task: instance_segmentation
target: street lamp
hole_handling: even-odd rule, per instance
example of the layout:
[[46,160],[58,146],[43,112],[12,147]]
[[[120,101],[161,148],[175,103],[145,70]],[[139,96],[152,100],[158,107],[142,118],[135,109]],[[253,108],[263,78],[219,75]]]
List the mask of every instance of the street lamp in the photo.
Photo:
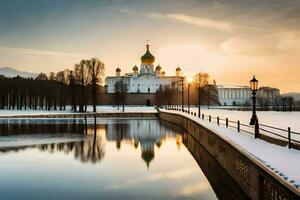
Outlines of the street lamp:
[[181,88],[182,92],[182,98],[181,96],[182,104],[182,113],[184,110],[184,76],[182,76],[181,81],[182,90]]
[[257,119],[256,112],[256,93],[258,89],[258,81],[255,77],[254,75],[251,81],[250,79],[250,88],[252,92],[253,107],[251,121],[250,120],[250,125],[255,125]]
[[192,80],[192,78],[188,78],[188,114],[190,114],[190,87]]

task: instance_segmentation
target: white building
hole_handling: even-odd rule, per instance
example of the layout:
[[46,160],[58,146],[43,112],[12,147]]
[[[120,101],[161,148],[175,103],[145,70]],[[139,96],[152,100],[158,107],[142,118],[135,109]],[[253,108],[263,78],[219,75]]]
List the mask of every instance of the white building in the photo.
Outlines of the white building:
[[[243,106],[252,104],[252,92],[249,86],[228,86],[220,85],[217,87],[218,91],[219,101],[222,106]],[[280,96],[280,92],[279,89],[270,87],[260,87],[257,92],[257,100],[258,105],[263,106],[262,103],[266,105],[272,106],[275,105],[276,99]]]
[[235,106],[240,105],[238,106],[248,105],[251,103],[251,99],[252,95],[250,88],[246,86],[230,86],[218,85],[217,87],[218,91],[218,95],[220,104],[223,106]]
[[140,69],[136,66],[133,67],[131,73],[126,73],[123,77],[121,74],[121,69],[119,68],[116,69],[116,76],[108,76],[105,81],[107,89],[107,93],[115,93],[115,84],[119,81],[123,81],[123,83],[127,85],[127,93],[155,93],[160,88],[171,87],[175,87],[180,90],[179,84],[181,85],[182,78],[181,69],[177,66],[175,76],[166,76],[164,71],[162,71],[162,67],[159,65],[156,66],[154,70],[154,64],[155,58],[150,52],[148,43],[146,46],[146,52],[141,58],[141,62]]

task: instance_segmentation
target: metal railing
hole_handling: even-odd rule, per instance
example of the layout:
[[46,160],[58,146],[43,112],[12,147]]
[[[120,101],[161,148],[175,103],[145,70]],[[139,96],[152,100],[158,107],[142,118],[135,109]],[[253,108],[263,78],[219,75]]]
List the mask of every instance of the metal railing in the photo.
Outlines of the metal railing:
[[223,125],[227,128],[229,128],[237,130],[237,132],[242,132],[253,135],[257,138],[261,136],[264,136],[269,137],[273,139],[278,140],[285,142],[287,142],[288,148],[293,148],[293,144],[299,145],[298,150],[300,147],[300,140],[295,139],[295,136],[300,138],[300,133],[295,131],[292,131],[291,126],[286,129],[276,127],[264,124],[259,124],[257,119],[257,123],[253,126],[241,123],[238,119],[237,121],[230,120],[227,118],[222,118],[204,114],[198,115],[198,112],[190,111],[189,113],[187,109],[182,109],[181,106],[173,105],[171,106],[166,106],[165,109],[167,110],[171,110],[178,111],[186,113],[203,120],[208,120],[209,122],[213,122],[217,123],[218,126]]

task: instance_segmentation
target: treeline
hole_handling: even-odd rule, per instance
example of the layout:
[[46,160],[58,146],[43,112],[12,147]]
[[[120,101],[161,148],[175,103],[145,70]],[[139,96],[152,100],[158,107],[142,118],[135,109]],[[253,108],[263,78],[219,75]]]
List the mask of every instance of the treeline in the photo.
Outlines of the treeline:
[[[190,80],[184,78],[171,86],[167,87],[162,87],[157,91],[156,96],[156,101],[158,105],[171,105],[178,104],[176,105],[182,104],[182,93],[183,95],[183,100],[185,105],[187,105],[189,100],[190,105],[205,105],[209,106],[214,105],[218,105],[219,103],[217,86],[215,80],[211,81],[210,80],[209,74],[205,73],[199,72]],[[183,93],[181,92],[183,88]]]
[[[182,95],[183,93],[184,104],[187,105],[189,100],[190,105],[199,105],[197,104],[206,105],[219,105],[218,92],[216,82],[215,80],[211,81],[209,75],[206,73],[199,72],[194,76],[192,80],[188,80],[186,77],[182,77],[182,79],[167,86],[160,86],[154,95],[155,95],[154,101],[152,103],[149,98],[144,100],[146,100],[145,104],[148,106],[153,105],[161,106],[162,105],[176,105],[182,104]],[[121,79],[115,83],[114,87],[115,91],[114,96],[114,101],[118,107],[121,105],[124,111],[124,106],[130,104],[130,100],[128,100],[128,95],[127,93],[128,89],[128,85],[125,80]]]
[[300,109],[300,101],[295,101],[293,96],[279,96],[271,100],[273,101],[271,103],[270,99],[258,97],[258,103],[259,107],[258,109],[265,111],[271,111],[269,110],[277,111],[281,111],[285,112],[290,111],[288,112],[295,111],[299,111]]
[[0,75],[0,109],[12,109],[24,110],[28,109],[37,110],[41,109],[44,110],[65,110],[67,105],[71,105],[73,111],[85,112],[89,103],[93,104],[93,111],[96,112],[97,96],[97,91],[99,91],[99,84],[103,81],[104,71],[105,70],[103,62],[96,58],[93,58],[89,60],[81,60],[77,65],[76,63],[73,70],[69,70],[67,69],[56,73],[52,72],[47,76],[45,73],[41,73],[35,78],[28,78],[16,77],[10,78]]

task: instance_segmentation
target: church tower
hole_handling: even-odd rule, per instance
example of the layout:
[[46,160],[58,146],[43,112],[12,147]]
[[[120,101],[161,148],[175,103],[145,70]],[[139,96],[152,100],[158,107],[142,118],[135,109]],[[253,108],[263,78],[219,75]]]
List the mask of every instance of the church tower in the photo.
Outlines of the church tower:
[[146,47],[146,51],[144,55],[141,58],[141,67],[140,72],[141,76],[143,74],[150,74],[155,75],[154,67],[153,64],[155,60],[155,57],[151,54],[149,49],[150,45],[147,43]]

